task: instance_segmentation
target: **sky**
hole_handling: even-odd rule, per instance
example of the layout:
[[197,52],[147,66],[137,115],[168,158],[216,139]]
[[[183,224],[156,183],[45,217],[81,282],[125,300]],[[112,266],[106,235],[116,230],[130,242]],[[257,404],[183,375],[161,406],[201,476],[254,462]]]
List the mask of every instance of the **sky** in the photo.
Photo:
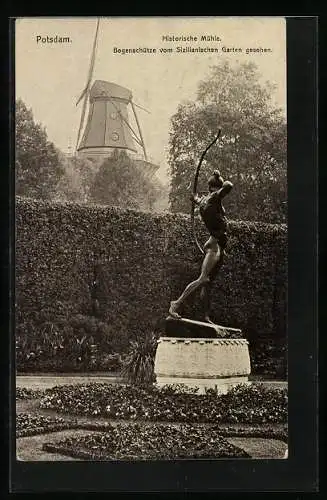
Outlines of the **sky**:
[[[286,113],[286,23],[284,18],[278,17],[237,18],[203,17],[117,18],[101,18],[93,79],[108,80],[132,90],[134,102],[147,109],[150,114],[138,109],[138,116],[149,158],[159,166],[158,175],[164,181],[167,176],[167,159],[170,119],[182,101],[195,100],[198,83],[210,73],[210,67],[227,58],[232,64],[249,60],[256,63],[262,76],[262,81],[270,81],[278,86],[271,100]],[[75,148],[81,113],[81,105],[75,105],[86,83],[97,18],[76,18],[23,18],[16,21],[15,55],[16,77],[16,98],[21,98],[33,112],[35,120],[45,126],[49,140],[66,153],[69,147]],[[219,47],[219,53],[160,53],[159,48],[179,47]],[[221,41],[163,41],[164,36],[191,36],[200,38],[201,34],[217,36]],[[156,53],[140,53],[128,54],[114,53],[114,47],[121,49],[126,48],[156,48]],[[42,38],[59,36],[69,38],[69,43],[43,43]],[[245,54],[245,48],[270,48],[270,52]],[[243,52],[223,52],[222,48],[242,48]]]

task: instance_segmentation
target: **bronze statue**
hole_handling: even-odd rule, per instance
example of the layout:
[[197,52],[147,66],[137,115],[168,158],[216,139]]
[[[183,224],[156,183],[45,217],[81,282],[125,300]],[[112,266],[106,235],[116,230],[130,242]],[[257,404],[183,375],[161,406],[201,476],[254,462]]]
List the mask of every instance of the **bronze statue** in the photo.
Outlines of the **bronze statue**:
[[231,191],[233,184],[229,181],[224,181],[219,171],[215,171],[208,181],[208,194],[202,197],[196,194],[192,194],[191,198],[194,203],[198,205],[201,217],[205,225],[209,232],[210,236],[204,246],[204,250],[205,256],[202,264],[200,276],[194,281],[188,284],[179,298],[171,302],[169,310],[170,317],[181,318],[177,311],[189,295],[201,288],[201,297],[204,303],[205,309],[205,321],[212,323],[209,316],[210,302],[210,292],[212,281],[221,267],[225,253],[225,249],[227,242],[227,220],[225,214],[225,210],[222,204],[222,199]]

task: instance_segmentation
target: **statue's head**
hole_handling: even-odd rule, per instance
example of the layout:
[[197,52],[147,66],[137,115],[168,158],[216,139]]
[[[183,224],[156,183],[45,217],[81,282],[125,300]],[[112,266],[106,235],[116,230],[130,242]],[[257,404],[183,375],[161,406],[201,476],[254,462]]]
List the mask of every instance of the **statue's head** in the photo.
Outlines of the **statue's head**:
[[209,191],[214,191],[221,188],[223,184],[224,181],[219,171],[217,170],[215,170],[212,175],[208,180],[208,185]]

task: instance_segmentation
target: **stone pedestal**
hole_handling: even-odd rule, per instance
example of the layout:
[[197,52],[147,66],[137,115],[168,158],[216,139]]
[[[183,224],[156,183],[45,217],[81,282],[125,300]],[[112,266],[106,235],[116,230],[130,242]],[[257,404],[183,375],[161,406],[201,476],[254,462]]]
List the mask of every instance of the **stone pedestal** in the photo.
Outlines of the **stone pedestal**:
[[[225,393],[234,386],[243,383],[248,383],[248,377],[251,373],[248,341],[243,338],[225,338],[233,336],[233,332],[238,337],[242,336],[240,330],[223,327],[184,319],[180,320],[174,320],[175,336],[164,336],[159,338],[155,361],[155,372],[158,386],[169,384],[184,384],[190,387],[198,387],[198,394],[204,393],[206,389],[214,389],[221,393]],[[184,332],[193,327],[198,333],[212,331],[210,337],[186,337]],[[167,331],[172,331],[173,323],[169,323]],[[220,329],[222,337],[218,338]],[[182,331],[181,337],[177,334]]]

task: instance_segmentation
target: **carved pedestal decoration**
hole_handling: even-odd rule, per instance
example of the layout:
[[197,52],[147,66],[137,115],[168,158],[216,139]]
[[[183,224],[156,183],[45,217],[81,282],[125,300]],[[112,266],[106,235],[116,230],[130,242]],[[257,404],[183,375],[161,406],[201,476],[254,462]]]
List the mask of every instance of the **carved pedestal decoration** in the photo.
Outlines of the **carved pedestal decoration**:
[[[208,332],[210,328],[216,332],[216,338],[207,338],[178,336],[178,330],[185,334],[185,329],[190,327],[191,320],[175,320],[176,336],[161,337],[158,344],[155,362],[155,372],[158,386],[169,384],[184,384],[190,387],[199,387],[198,393],[204,393],[207,388],[215,389],[220,393],[225,393],[231,388],[241,383],[248,383],[248,377],[251,372],[248,342],[245,338],[225,338],[233,335],[233,330],[238,337],[240,330],[225,328],[214,325],[205,324],[204,332]],[[200,321],[191,326],[198,330],[201,326]],[[223,328],[224,338],[219,338],[219,328]],[[171,322],[167,328],[171,328]]]

